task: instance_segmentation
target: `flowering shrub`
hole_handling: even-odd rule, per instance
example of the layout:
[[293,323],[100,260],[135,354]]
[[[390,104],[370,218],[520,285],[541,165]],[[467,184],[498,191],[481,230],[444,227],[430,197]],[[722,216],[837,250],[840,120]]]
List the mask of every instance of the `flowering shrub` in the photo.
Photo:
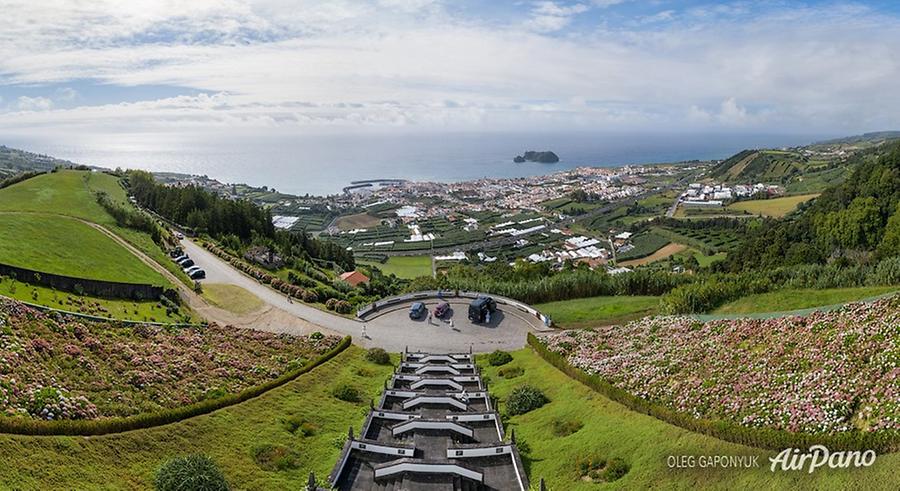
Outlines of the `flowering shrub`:
[[719,320],[703,323],[684,317],[650,317],[624,325],[560,333],[544,339],[548,349],[565,357],[571,365],[593,374],[638,397],[699,418],[728,420],[749,427],[774,428],[796,433],[825,434],[855,431],[899,431],[900,423],[900,295],[867,304],[851,304],[837,311],[813,313],[807,316],[766,319]]
[[0,300],[0,410],[3,414],[49,420],[64,419],[90,419],[114,416],[124,416],[180,406],[233,393],[275,379],[336,346],[340,337],[323,335],[304,337],[217,326],[178,329],[144,325],[130,326],[74,320],[55,313],[45,314],[14,301]]

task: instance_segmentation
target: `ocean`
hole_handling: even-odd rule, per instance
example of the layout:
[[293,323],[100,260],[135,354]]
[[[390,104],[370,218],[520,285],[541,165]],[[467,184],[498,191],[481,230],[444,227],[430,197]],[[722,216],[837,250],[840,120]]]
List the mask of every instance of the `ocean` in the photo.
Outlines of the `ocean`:
[[[338,193],[353,180],[393,178],[447,182],[493,177],[515,177],[541,175],[582,166],[607,166],[726,158],[743,149],[803,145],[826,138],[831,135],[690,134],[488,133],[450,133],[446,134],[393,134],[315,135],[195,136],[163,134],[115,135],[80,138],[0,137],[0,144],[46,154],[83,164],[207,175],[223,182],[268,186],[287,193],[321,195]],[[556,164],[525,163],[516,165],[511,159],[527,150],[552,150],[562,159]]]

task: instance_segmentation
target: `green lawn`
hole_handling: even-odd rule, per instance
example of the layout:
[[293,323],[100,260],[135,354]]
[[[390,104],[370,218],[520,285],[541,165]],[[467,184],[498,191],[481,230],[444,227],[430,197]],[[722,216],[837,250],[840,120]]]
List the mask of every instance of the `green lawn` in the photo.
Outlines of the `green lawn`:
[[182,305],[179,312],[169,316],[165,307],[157,301],[145,301],[139,302],[127,300],[115,300],[83,296],[79,296],[73,293],[63,292],[40,286],[36,286],[6,278],[0,278],[0,295],[35,304],[46,306],[51,308],[115,319],[170,323],[193,322],[197,320],[192,312],[186,305]]
[[800,204],[819,196],[819,194],[807,194],[803,195],[789,196],[779,198],[756,200],[741,201],[728,206],[729,210],[745,211],[757,215],[761,215],[773,217],[782,217],[794,210]]
[[7,264],[44,272],[76,277],[120,282],[164,285],[168,283],[161,275],[102,232],[78,220],[64,216],[29,213],[0,213],[0,230],[10,231],[0,235],[0,262]]
[[[0,452],[4,459],[4,470],[0,474],[0,489],[151,489],[154,471],[170,457],[192,453],[204,453],[214,459],[223,470],[233,489],[250,490],[299,489],[306,484],[310,470],[324,481],[335,462],[340,450],[334,442],[343,438],[351,425],[357,434],[369,407],[369,399],[377,397],[392,369],[364,361],[362,349],[351,346],[344,353],[287,384],[246,402],[181,422],[150,429],[97,437],[35,437],[0,435]],[[283,446],[293,451],[294,457],[283,470],[266,470],[253,459],[253,449],[264,444]],[[349,383],[363,391],[363,400],[358,403],[341,402],[331,395],[331,389],[341,383]],[[300,431],[290,432],[286,419],[310,422],[314,429],[314,435],[304,437]]]
[[659,303],[659,297],[649,296],[613,296],[611,297],[595,297],[553,302],[535,305],[535,308],[551,317],[555,324],[568,328],[588,327],[590,326],[618,324],[656,313]]
[[[551,402],[539,409],[509,419],[507,430],[514,429],[519,442],[530,448],[525,460],[531,482],[536,486],[542,476],[551,491],[590,491],[606,489],[813,489],[826,490],[857,489],[897,489],[896,469],[900,462],[900,454],[880,455],[872,467],[847,470],[817,470],[813,475],[796,472],[770,472],[767,459],[775,453],[729,443],[688,431],[625,408],[571,379],[541,359],[528,348],[513,353],[514,361],[504,367],[521,367],[525,373],[509,380],[498,375],[498,367],[490,367],[483,359],[480,363],[485,376],[490,378],[490,391],[501,399],[501,411],[505,410],[503,401],[513,388],[526,382],[543,390]],[[666,460],[671,456],[743,455],[759,457],[759,468],[744,469],[670,468]],[[581,481],[577,462],[590,457],[622,458],[631,468],[623,478],[610,484],[597,484]],[[557,436],[554,431],[556,421],[584,424],[581,429],[567,436]]]
[[900,290],[900,288],[895,287],[870,287],[827,289],[822,290],[808,289],[784,289],[772,292],[747,296],[726,304],[713,311],[713,314],[741,314],[790,311],[822,306],[827,306],[869,298]]
[[263,301],[248,291],[238,286],[225,284],[204,283],[202,287],[203,292],[202,294],[209,302],[218,307],[237,314],[245,314],[259,310],[264,305]]
[[393,274],[400,278],[412,279],[421,276],[431,276],[431,256],[423,255],[425,256],[395,256],[391,257],[383,264],[375,262],[359,261],[361,265],[368,265],[377,267],[386,275]]
[[146,233],[118,226],[115,221],[96,201],[95,191],[105,191],[112,200],[122,204],[128,204],[127,195],[115,176],[98,172],[66,170],[37,176],[12,186],[0,190],[0,212],[5,211],[32,212],[65,215],[83,219],[103,226],[128,242],[168,269],[185,284],[190,286],[194,283],[165,254]]

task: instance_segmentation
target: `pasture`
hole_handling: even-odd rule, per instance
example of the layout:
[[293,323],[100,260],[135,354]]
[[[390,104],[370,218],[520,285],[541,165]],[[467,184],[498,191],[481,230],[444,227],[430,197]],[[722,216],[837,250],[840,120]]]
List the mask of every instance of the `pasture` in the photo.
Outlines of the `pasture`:
[[713,311],[713,314],[744,314],[774,312],[781,312],[833,305],[862,300],[894,292],[900,289],[896,286],[887,286],[885,287],[866,287],[825,289],[821,290],[813,289],[783,289],[767,293],[746,296],[726,304]]
[[758,200],[739,201],[728,206],[728,210],[742,211],[756,215],[760,215],[770,217],[782,217],[796,209],[799,205],[819,196],[819,194],[803,194],[805,195],[785,196],[787,197]]
[[533,306],[543,313],[550,316],[554,323],[566,328],[579,328],[603,325],[619,324],[656,313],[659,303],[659,297],[649,296],[605,296],[576,299],[540,304]]
[[78,220],[64,216],[27,213],[0,213],[0,229],[9,232],[0,235],[0,262],[28,269],[74,277],[130,283],[144,283],[164,286],[167,282],[161,275],[102,232]]
[[431,256],[394,256],[388,258],[385,263],[372,262],[363,260],[358,262],[362,265],[373,266],[378,268],[386,275],[394,274],[399,278],[403,278],[410,279],[422,276],[431,276]]

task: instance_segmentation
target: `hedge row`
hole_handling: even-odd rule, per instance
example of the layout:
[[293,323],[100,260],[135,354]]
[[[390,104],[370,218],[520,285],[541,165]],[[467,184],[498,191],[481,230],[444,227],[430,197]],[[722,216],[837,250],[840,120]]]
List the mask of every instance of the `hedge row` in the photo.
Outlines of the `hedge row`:
[[351,344],[351,338],[347,335],[335,347],[318,358],[297,369],[268,382],[246,389],[241,392],[199,402],[185,406],[120,418],[108,418],[93,420],[59,420],[53,421],[18,418],[0,417],[0,433],[27,435],[68,435],[77,436],[100,435],[149,428],[177,422],[189,418],[205,414],[246,401],[285,384],[308,372],[339,354]]
[[830,435],[815,435],[800,433],[793,433],[782,430],[746,427],[724,420],[697,419],[689,414],[676,411],[633,395],[596,375],[592,375],[569,364],[565,357],[548,349],[537,337],[528,333],[528,344],[546,361],[569,376],[607,397],[624,405],[634,411],[652,416],[666,422],[688,430],[730,442],[764,449],[779,450],[786,448],[795,448],[806,449],[813,445],[823,445],[832,450],[873,450],[879,453],[893,452],[900,450],[900,437],[886,433],[873,433],[857,431]]

